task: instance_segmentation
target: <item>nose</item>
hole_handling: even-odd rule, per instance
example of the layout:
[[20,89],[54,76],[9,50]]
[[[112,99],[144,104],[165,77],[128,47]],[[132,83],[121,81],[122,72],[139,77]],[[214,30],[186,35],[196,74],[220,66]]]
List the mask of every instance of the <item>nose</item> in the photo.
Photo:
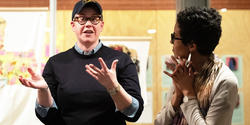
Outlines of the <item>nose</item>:
[[91,21],[87,20],[86,24],[84,25],[87,27],[92,25]]

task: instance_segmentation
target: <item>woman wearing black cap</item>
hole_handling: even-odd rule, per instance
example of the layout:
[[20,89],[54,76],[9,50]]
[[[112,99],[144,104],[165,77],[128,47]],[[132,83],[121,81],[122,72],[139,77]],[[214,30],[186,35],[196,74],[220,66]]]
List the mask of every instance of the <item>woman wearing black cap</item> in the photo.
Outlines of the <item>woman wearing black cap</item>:
[[130,57],[122,52],[116,51],[103,45],[99,39],[99,36],[102,31],[104,25],[101,5],[95,1],[87,0],[89,1],[80,1],[76,3],[72,14],[72,19],[71,23],[72,29],[78,39],[74,47],[64,52],[57,54],[49,59],[46,65],[42,77],[33,72],[31,68],[27,68],[32,77],[32,80],[25,79],[20,76],[20,82],[25,86],[38,89],[38,95],[36,107],[36,115],[45,125],[124,125],[126,124],[125,120],[134,122],[139,119],[143,109],[143,100],[140,93],[140,88],[135,64],[131,61]]

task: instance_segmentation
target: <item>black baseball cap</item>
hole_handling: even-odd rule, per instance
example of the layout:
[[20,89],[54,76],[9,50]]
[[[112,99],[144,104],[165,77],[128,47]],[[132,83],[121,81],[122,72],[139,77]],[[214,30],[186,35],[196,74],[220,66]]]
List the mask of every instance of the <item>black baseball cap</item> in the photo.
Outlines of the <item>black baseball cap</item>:
[[72,21],[75,15],[76,14],[80,13],[81,10],[85,7],[93,7],[96,11],[97,9],[98,14],[102,15],[102,8],[100,4],[96,1],[92,0],[81,0],[75,4],[72,14]]

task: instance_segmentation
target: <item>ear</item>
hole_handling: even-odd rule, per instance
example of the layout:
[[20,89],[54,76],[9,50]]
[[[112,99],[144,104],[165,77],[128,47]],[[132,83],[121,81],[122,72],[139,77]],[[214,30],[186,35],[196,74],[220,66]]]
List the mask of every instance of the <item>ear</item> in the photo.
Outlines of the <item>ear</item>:
[[101,28],[101,32],[102,32],[104,25],[104,21],[101,21],[101,25],[100,23]]
[[188,44],[189,51],[192,52],[196,51],[197,49],[197,45],[195,44],[196,43],[192,41],[190,44]]
[[75,31],[75,24],[72,20],[70,24],[72,28],[72,31],[76,32]]

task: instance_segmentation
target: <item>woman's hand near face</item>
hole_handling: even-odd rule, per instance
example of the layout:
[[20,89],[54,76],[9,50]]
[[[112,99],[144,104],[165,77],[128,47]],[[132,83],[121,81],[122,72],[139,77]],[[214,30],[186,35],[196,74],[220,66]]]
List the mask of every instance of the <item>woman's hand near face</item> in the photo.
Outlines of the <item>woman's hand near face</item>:
[[[173,56],[166,58],[165,63],[166,65],[166,69],[168,69],[172,71],[173,73],[176,69],[176,65],[177,67],[178,63],[177,59]],[[179,88],[176,86],[176,81],[173,80],[173,84],[175,89],[175,93],[174,94],[179,97],[182,97],[183,95]],[[166,71],[163,72],[168,75],[169,73]]]
[[[165,59],[166,69],[168,69],[172,71],[173,72],[175,70],[176,66],[178,63],[174,56],[170,56]],[[164,72],[165,72],[165,71],[164,70]]]
[[174,82],[175,86],[181,91],[184,96],[194,96],[195,94],[193,86],[194,78],[194,73],[191,66],[192,66],[192,62],[190,62],[188,67],[185,65],[186,61],[186,59],[182,59],[178,58],[179,62],[178,64],[177,59],[174,59],[174,60],[176,67],[173,72],[174,73],[164,72],[164,73],[171,77]]
[[[176,86],[176,83],[173,79],[174,90],[173,97],[172,95],[171,103],[175,110],[177,110],[180,105],[182,101],[183,95],[181,90]],[[172,71],[173,72],[175,71],[176,67],[177,64],[178,66],[178,63],[174,56],[170,56],[172,57],[167,57],[165,61],[166,67],[166,69],[168,69]],[[166,71],[163,72],[168,75],[168,72]]]

